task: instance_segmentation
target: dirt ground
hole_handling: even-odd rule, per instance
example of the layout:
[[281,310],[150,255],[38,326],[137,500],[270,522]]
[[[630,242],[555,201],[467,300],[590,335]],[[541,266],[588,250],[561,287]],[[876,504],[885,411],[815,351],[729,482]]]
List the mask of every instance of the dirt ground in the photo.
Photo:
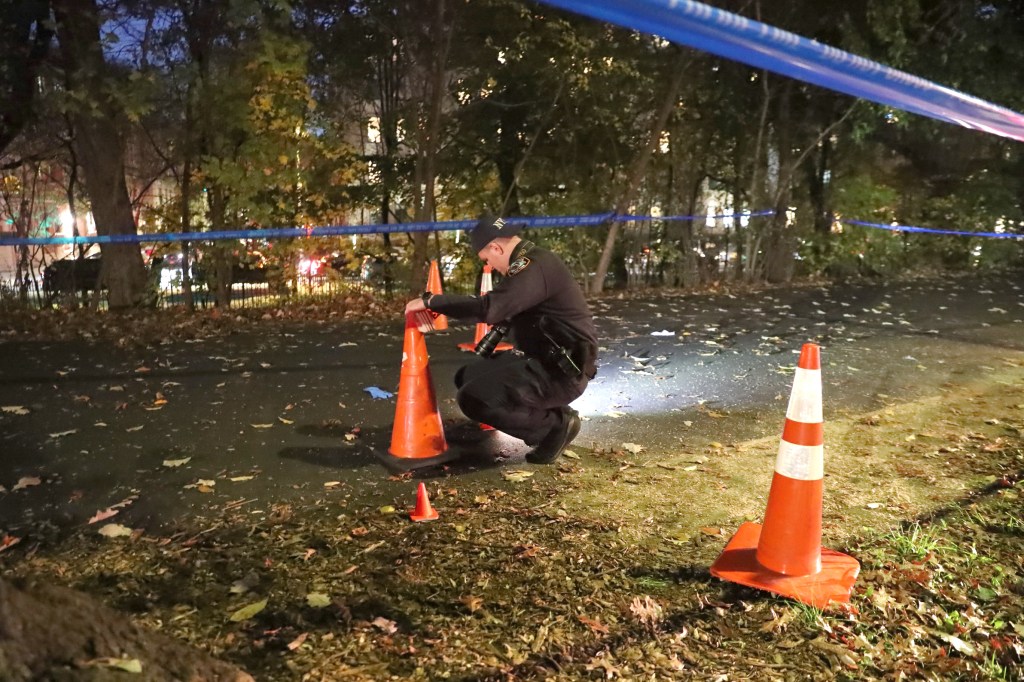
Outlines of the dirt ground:
[[[644,680],[1021,679],[1024,638],[1024,520],[1019,499],[1024,471],[1024,352],[994,345],[974,349],[974,372],[951,371],[936,390],[911,399],[878,393],[873,408],[827,413],[823,545],[852,555],[862,563],[850,605],[823,611],[710,577],[709,568],[740,522],[762,518],[779,437],[713,439],[691,429],[679,447],[647,447],[578,441],[555,467],[503,468],[501,478],[443,477],[426,481],[439,520],[416,525],[407,518],[411,496],[367,507],[344,482],[279,500],[241,498],[199,510],[185,524],[162,532],[128,528],[122,537],[43,531],[0,549],[0,569],[5,578],[40,576],[91,594],[142,623],[237,665],[259,680]],[[701,405],[700,416],[721,424],[749,419],[738,411]],[[780,416],[787,396],[778,396]]]

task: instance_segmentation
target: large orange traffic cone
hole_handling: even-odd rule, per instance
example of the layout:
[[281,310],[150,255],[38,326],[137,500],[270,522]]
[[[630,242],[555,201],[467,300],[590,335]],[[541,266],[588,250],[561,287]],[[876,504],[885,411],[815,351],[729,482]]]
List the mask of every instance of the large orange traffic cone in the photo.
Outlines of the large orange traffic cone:
[[[437,259],[432,259],[431,262],[428,276],[427,289],[431,294],[443,294],[438,263]],[[437,331],[444,331],[449,329],[447,316],[443,315],[438,315],[434,320],[434,329]]]
[[847,602],[861,566],[853,557],[821,547],[823,452],[823,427],[819,346],[812,344],[804,344],[796,372],[763,524],[743,523],[711,568],[711,574],[722,579],[773,592],[824,609],[830,601]]
[[390,448],[386,454],[381,456],[385,463],[404,470],[437,464],[452,459],[446,440],[429,369],[426,343],[413,315],[407,315],[406,322],[400,381]]
[[424,482],[420,482],[418,486],[416,508],[410,512],[410,519],[415,522],[422,522],[434,520],[439,518],[439,513],[431,506]]
[[[491,326],[483,322],[476,323],[475,336],[473,343],[462,343],[458,344],[459,349],[473,353],[477,345],[490,330]],[[481,280],[480,295],[483,296],[490,292],[493,288],[492,273],[492,269],[490,265],[484,265]],[[495,348],[495,352],[511,350],[514,346],[505,342],[499,342]]]

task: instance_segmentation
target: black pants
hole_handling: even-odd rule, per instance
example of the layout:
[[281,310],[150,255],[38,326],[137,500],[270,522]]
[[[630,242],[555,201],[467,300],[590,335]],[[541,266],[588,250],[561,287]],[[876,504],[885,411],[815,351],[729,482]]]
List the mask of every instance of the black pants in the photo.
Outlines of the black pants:
[[554,428],[562,423],[564,408],[583,393],[589,380],[584,376],[573,378],[567,377],[557,369],[549,369],[537,359],[511,352],[504,352],[489,358],[480,359],[460,368],[455,375],[458,405],[466,416],[524,441],[530,445],[535,445]]

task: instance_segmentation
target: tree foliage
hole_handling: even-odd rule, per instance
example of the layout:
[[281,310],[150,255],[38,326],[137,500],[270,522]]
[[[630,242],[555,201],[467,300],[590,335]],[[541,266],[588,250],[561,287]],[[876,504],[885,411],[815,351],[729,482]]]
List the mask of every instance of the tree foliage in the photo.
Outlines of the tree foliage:
[[[1020,230],[1024,185],[1020,144],[852,98],[544,5],[507,0],[332,3],[324,0],[111,0],[98,4],[104,74],[63,50],[52,4],[30,1],[0,15],[15,48],[0,63],[3,164],[13,169],[43,156],[61,168],[62,193],[83,198],[73,171],[97,154],[81,144],[87,131],[82,113],[100,113],[124,146],[132,200],[148,206],[146,229],[187,230],[467,218],[489,209],[510,216],[618,212],[669,215],[773,209],[776,217],[629,223],[613,228],[544,231],[544,239],[566,255],[581,280],[598,271],[598,283],[658,283],[691,287],[721,279],[776,281],[823,271],[855,254],[859,271],[891,272],[916,266],[967,267],[1020,260],[1015,242],[980,245],[956,238],[903,237],[898,259],[880,245],[894,243],[890,234],[856,240],[867,229],[836,231],[837,220],[852,218],[982,231]],[[1011,0],[979,4],[945,0],[769,3],[721,1],[719,6],[1019,110],[1024,104],[1016,65],[1024,54],[1024,12]],[[331,245],[354,259],[357,249],[412,262],[412,289],[428,257],[465,253],[455,234],[400,234]],[[203,247],[224,276],[236,247],[222,245]],[[659,99],[676,77],[680,83],[664,124],[658,123]],[[284,264],[302,246],[274,246]],[[46,145],[56,131],[67,131],[68,146]],[[157,185],[163,201],[142,200]]]

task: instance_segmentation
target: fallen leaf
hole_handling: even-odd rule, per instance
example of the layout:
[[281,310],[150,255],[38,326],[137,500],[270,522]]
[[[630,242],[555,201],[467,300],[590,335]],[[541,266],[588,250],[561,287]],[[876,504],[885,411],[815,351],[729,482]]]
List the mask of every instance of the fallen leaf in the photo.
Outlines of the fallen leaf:
[[78,429],[70,429],[70,430],[52,433],[48,434],[50,438],[55,438],[53,439],[59,438],[76,433],[77,433]]
[[[764,623],[760,628],[761,632],[780,632],[785,631],[788,625],[796,616],[798,612],[794,609],[789,609],[784,611],[780,615],[776,616],[771,620]],[[774,608],[771,613],[774,617]]]
[[287,644],[287,648],[291,651],[293,651],[301,646],[306,640],[308,636],[308,632],[304,632]]
[[130,673],[141,674],[142,670],[142,665],[140,659],[118,658],[107,657],[94,659],[86,662],[86,665],[91,666],[114,668]]
[[269,599],[262,599],[264,600],[252,603],[237,610],[228,619],[233,622],[239,622],[247,620],[253,617],[262,611],[267,605]]
[[15,491],[32,486],[36,486],[41,484],[41,479],[38,477],[23,477],[13,486],[12,491]]
[[945,641],[951,645],[957,652],[972,657],[976,655],[976,649],[974,645],[956,636],[936,630],[931,630],[932,634]]
[[92,524],[112,517],[118,514],[119,510],[111,508],[107,508],[106,510],[98,511],[94,516],[89,519],[88,524]]
[[471,595],[466,595],[460,599],[461,603],[465,606],[470,613],[474,613],[481,608],[483,602],[482,598]]
[[6,551],[8,549],[16,545],[21,541],[20,537],[13,536],[5,534],[0,541],[0,552]]
[[603,670],[603,677],[610,680],[621,676],[621,671],[606,658],[597,655],[592,661],[585,666],[587,671],[593,671],[599,669]]
[[263,429],[270,428],[274,425],[271,423],[264,423],[262,424],[251,424],[252,428]]
[[278,419],[281,423],[288,425],[294,424],[294,421],[279,416]]
[[386,634],[393,634],[398,631],[397,624],[393,621],[382,617],[378,617],[372,621],[372,624]]
[[21,406],[13,405],[8,406],[4,406],[0,407],[0,411],[17,415],[25,415],[29,414],[29,410]]
[[316,592],[306,594],[306,601],[309,606],[313,608],[323,608],[329,606],[331,603],[331,599],[327,594]]
[[598,620],[589,618],[585,616],[579,615],[577,618],[579,622],[589,627],[593,632],[603,634],[609,634],[609,628]]
[[534,472],[522,470],[511,470],[507,471],[503,471],[502,475],[504,479],[513,482],[521,482],[526,480],[534,475]]
[[107,524],[99,529],[98,533],[105,537],[112,538],[128,536],[132,535],[132,530],[120,524]]
[[163,460],[163,466],[168,467],[179,467],[186,464],[190,461],[191,457],[187,457],[180,459],[173,459]]
[[633,443],[627,442],[622,444],[623,449],[627,450],[633,454],[638,454],[644,449],[643,446]]

